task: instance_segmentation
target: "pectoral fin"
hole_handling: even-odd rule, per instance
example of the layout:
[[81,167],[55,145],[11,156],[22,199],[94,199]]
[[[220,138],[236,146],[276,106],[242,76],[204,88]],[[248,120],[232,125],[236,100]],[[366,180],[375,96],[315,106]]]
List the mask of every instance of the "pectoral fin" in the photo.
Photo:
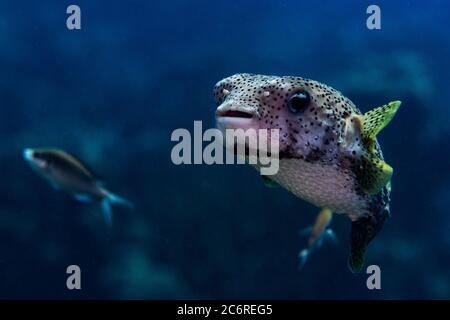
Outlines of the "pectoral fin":
[[279,186],[279,184],[271,179],[264,175],[261,175],[263,181],[265,185],[266,186],[272,188],[280,187]]
[[388,184],[390,180],[393,173],[392,167],[382,160],[376,156],[372,155],[362,155],[359,162],[355,165],[355,173],[359,184],[365,193],[372,195],[378,193],[382,188]]

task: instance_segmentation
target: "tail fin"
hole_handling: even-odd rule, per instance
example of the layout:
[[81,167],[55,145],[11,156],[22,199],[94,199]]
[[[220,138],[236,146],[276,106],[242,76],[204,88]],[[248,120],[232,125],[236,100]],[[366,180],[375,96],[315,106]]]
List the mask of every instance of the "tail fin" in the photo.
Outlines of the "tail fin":
[[106,222],[109,226],[112,225],[112,213],[111,202],[109,198],[105,198],[101,203],[102,205],[102,209],[104,218]]
[[367,248],[369,244],[374,238],[381,229],[384,223],[384,219],[388,216],[386,215],[378,217],[372,216],[365,217],[353,222],[351,227],[350,252],[348,259],[348,265],[350,270],[354,273],[360,272],[364,264],[364,259]]
[[332,229],[328,228],[325,232],[324,235],[323,240],[324,238],[324,242],[329,242],[335,245],[339,243],[339,242],[338,238]]
[[300,250],[299,257],[299,270],[303,269],[303,268],[306,263],[310,252],[308,248],[306,248],[301,251]]
[[107,193],[110,203],[115,204],[119,204],[125,206],[126,206],[131,209],[134,209],[134,204],[129,201],[126,199],[114,194],[110,192]]
[[[337,237],[331,228],[327,228],[322,235],[313,242],[308,244],[308,246],[299,253],[299,271],[303,268],[307,261],[310,254],[320,249],[323,244],[329,242],[337,245],[338,241]],[[300,235],[303,236],[310,237],[313,227],[308,227],[299,231]]]
[[105,220],[108,225],[112,225],[112,211],[111,204],[118,204],[129,207],[130,209],[134,209],[134,205],[129,201],[123,198],[108,191],[104,190],[106,194],[106,196],[102,201],[102,209],[104,217]]

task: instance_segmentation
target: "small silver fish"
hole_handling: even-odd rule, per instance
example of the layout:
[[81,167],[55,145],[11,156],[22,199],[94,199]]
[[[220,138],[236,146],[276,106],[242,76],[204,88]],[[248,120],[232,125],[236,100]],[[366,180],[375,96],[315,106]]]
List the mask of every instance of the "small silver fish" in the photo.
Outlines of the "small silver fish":
[[300,270],[304,266],[310,254],[315,251],[319,249],[326,242],[330,241],[336,244],[337,239],[332,229],[328,227],[332,220],[332,212],[330,209],[324,208],[319,213],[313,226],[305,229],[301,231],[301,235],[308,236],[308,243],[306,248],[299,253],[300,265],[299,264]]
[[102,206],[103,214],[106,221],[110,226],[112,223],[112,213],[111,204],[120,204],[133,208],[133,204],[127,200],[114,194],[102,187],[97,176],[84,164],[78,159],[62,150],[49,148],[44,148],[34,149],[28,148],[23,150],[23,157],[37,173],[49,182],[55,189],[60,190],[70,195],[77,200],[83,202],[100,202]]

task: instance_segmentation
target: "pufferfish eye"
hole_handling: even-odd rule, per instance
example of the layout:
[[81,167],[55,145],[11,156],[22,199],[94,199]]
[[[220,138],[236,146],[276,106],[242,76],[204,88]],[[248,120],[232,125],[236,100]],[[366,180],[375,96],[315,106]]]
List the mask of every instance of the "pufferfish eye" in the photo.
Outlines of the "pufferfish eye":
[[307,108],[310,102],[310,96],[308,92],[307,91],[303,91],[295,94],[289,99],[288,104],[289,110],[294,113],[297,113]]

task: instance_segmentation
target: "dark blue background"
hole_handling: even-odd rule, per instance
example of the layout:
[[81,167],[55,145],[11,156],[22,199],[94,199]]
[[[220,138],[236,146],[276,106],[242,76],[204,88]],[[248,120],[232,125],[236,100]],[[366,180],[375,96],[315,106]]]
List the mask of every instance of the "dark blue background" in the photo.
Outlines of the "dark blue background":
[[[382,30],[372,32],[366,28],[366,9],[371,1],[180,1],[59,1],[0,1],[0,159],[2,179],[0,185],[0,298],[334,298],[339,299],[450,298],[450,221],[448,210],[450,203],[449,93],[448,86],[450,46],[449,30],[450,8],[447,1],[377,1],[382,13]],[[192,129],[194,120],[202,120],[205,128],[214,126],[213,84],[224,77],[241,72],[304,76],[327,83],[344,92],[363,112],[397,98],[404,102],[394,121],[379,136],[387,162],[394,167],[391,218],[368,251],[367,264],[378,264],[382,271],[382,291],[367,291],[365,274],[351,275],[346,266],[350,222],[346,217],[337,216],[332,224],[339,238],[338,246],[326,246],[312,257],[302,272],[297,271],[297,252],[306,244],[297,231],[313,222],[317,209],[281,189],[267,189],[254,169],[244,166],[174,166],[170,159],[170,133],[177,127]],[[107,178],[109,188],[137,203],[134,211],[115,207],[115,224],[110,230],[105,226],[98,206],[81,204],[50,188],[32,172],[20,156],[23,147],[56,146],[76,154]],[[67,291],[65,268],[72,263],[82,267],[82,291]],[[66,27],[66,7],[72,3],[81,6],[82,30],[69,32]]]

